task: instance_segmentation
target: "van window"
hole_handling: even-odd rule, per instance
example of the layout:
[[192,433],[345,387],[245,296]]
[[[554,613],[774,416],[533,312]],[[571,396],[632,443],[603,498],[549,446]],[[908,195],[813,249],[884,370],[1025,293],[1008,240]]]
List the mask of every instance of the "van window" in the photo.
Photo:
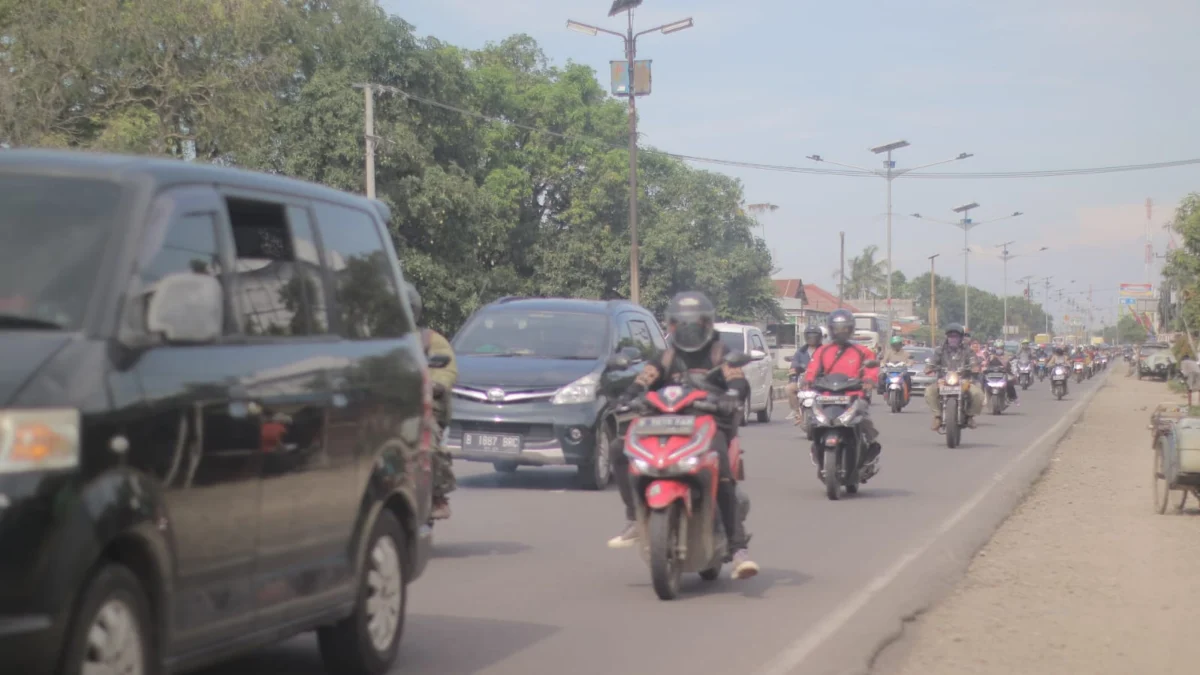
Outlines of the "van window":
[[[302,209],[291,209],[279,203],[236,198],[226,199],[236,254],[236,301],[245,334],[255,336],[299,337],[327,333],[328,325],[321,270],[310,227]],[[289,216],[296,218],[289,226]]]
[[763,342],[760,335],[756,332],[750,334],[751,349],[761,351],[765,353],[767,351]]
[[326,263],[334,279],[342,333],[346,338],[362,340],[401,337],[412,330],[403,308],[393,268],[374,218],[364,211],[318,201],[313,208],[326,254]]
[[141,269],[142,288],[149,288],[168,275],[187,272],[212,276],[220,276],[219,250],[215,230],[214,213],[193,213],[174,218],[168,226],[162,242],[158,249]]
[[[633,345],[638,348],[644,359],[649,359],[654,357],[656,353],[656,349],[654,344],[650,327],[644,320],[635,318],[628,318],[627,323],[629,327]],[[624,315],[628,317],[632,315]]]

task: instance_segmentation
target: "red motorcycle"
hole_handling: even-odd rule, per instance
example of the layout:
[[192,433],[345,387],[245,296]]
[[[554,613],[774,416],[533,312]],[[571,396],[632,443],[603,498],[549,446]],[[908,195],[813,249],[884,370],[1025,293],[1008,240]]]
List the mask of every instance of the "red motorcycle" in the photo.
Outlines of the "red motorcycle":
[[[638,413],[627,429],[624,452],[630,458],[630,473],[635,495],[642,555],[650,567],[654,589],[660,599],[670,600],[678,596],[681,573],[697,573],[706,581],[716,580],[730,553],[717,501],[720,456],[710,447],[717,430],[717,402],[704,373],[691,373],[687,384],[667,387],[646,394],[627,409]],[[736,480],[745,479],[738,438],[730,441],[729,460]],[[738,490],[738,517],[744,519],[749,509],[749,499]],[[750,361],[748,355],[738,354],[727,358],[728,363],[739,367]]]

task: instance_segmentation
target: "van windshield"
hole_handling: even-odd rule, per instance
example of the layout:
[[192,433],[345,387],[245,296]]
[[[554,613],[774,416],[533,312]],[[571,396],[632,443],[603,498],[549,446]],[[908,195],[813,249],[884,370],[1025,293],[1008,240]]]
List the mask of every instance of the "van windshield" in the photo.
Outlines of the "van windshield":
[[81,327],[92,291],[96,286],[106,241],[113,236],[122,190],[116,183],[90,179],[0,173],[0,330],[25,328],[75,330]]

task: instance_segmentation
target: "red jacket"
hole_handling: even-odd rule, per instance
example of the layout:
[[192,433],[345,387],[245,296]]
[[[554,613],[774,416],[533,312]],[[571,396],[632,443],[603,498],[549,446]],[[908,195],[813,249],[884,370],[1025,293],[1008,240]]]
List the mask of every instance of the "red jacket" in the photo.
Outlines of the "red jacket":
[[875,360],[875,356],[868,348],[854,344],[850,344],[843,348],[833,342],[820,347],[811,360],[805,374],[805,382],[811,384],[819,375],[840,374],[853,378],[862,378],[864,382],[873,387],[878,382],[878,366],[866,369],[863,364],[870,360]]

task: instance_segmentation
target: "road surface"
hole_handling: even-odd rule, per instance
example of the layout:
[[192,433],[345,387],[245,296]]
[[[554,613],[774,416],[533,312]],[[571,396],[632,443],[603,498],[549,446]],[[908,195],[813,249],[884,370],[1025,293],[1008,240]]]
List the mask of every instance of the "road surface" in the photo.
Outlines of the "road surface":
[[[739,583],[723,578],[707,584],[694,575],[685,579],[683,596],[674,602],[659,602],[650,586],[649,571],[635,550],[608,550],[604,542],[622,526],[622,509],[615,489],[600,493],[576,490],[573,470],[524,468],[512,475],[493,474],[490,465],[456,462],[460,489],[453,496],[453,520],[438,524],[434,559],[425,575],[410,589],[408,621],[396,673],[407,675],[523,675],[564,672],[579,675],[662,672],[727,673],[787,673],[833,628],[897,610],[867,603],[852,617],[846,602],[910,555],[914,544],[928,538],[1098,383],[1099,377],[1073,388],[1067,401],[1052,401],[1048,380],[1021,394],[1022,404],[999,417],[983,416],[978,429],[964,431],[963,446],[952,451],[928,427],[931,418],[923,400],[917,399],[900,415],[889,414],[878,399],[872,409],[884,443],[881,472],[855,496],[828,502],[808,457],[807,443],[788,420],[752,424],[743,431],[754,557],[763,569],[757,578]],[[306,635],[234,662],[204,671],[204,675],[242,675],[249,672],[318,675],[322,671],[313,636]],[[852,644],[865,657],[879,648],[878,636]],[[831,666],[814,654],[802,671],[813,674]]]

